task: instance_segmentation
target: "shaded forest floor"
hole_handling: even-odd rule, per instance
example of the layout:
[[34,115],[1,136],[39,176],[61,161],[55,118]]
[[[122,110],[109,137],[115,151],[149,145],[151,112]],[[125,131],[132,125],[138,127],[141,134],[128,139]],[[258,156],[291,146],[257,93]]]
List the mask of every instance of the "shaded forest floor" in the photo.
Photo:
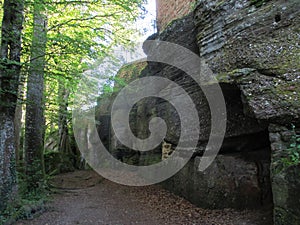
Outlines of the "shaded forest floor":
[[221,210],[205,210],[197,207],[185,200],[172,194],[158,186],[138,187],[128,187],[113,183],[102,178],[93,171],[77,171],[73,173],[62,174],[54,178],[52,182],[58,189],[57,193],[53,195],[53,200],[48,203],[47,211],[31,220],[18,221],[15,225],[71,225],[82,224],[89,225],[106,224],[119,225],[136,224],[145,225],[180,224],[215,225],[267,225],[272,224],[271,219],[270,212],[261,210],[253,211],[237,211],[229,209]]

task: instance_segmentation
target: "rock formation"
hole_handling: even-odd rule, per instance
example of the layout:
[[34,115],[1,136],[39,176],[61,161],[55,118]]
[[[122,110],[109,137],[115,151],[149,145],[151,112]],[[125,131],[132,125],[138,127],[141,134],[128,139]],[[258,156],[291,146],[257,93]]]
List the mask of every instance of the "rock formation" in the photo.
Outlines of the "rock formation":
[[[202,207],[213,208],[252,208],[274,206],[274,224],[300,224],[300,206],[300,175],[299,156],[291,157],[294,146],[300,146],[295,137],[299,134],[300,120],[300,78],[299,57],[300,53],[299,38],[300,11],[298,0],[253,1],[241,0],[224,1],[220,0],[199,0],[193,12],[183,18],[173,21],[160,33],[149,37],[152,39],[171,42],[186,47],[204,59],[217,78],[223,91],[227,110],[227,128],[224,142],[219,154],[211,166],[203,172],[198,171],[199,161],[207,143],[210,130],[210,108],[200,87],[184,72],[171,66],[159,63],[149,62],[139,76],[156,76],[165,77],[177,83],[187,91],[195,104],[199,114],[201,131],[197,148],[190,162],[176,175],[162,183],[164,187]],[[134,134],[141,139],[149,135],[148,125],[151,118],[160,117],[167,121],[168,131],[164,141],[176,146],[180,133],[180,121],[175,109],[167,102],[161,99],[148,98],[135,105],[130,116],[130,124]],[[115,157],[131,164],[146,165],[161,161],[161,148],[145,153],[137,152],[126,148],[116,141],[113,133],[109,127],[109,110],[113,95],[98,107],[97,120],[104,121],[98,128],[101,139],[106,141],[108,147]]]

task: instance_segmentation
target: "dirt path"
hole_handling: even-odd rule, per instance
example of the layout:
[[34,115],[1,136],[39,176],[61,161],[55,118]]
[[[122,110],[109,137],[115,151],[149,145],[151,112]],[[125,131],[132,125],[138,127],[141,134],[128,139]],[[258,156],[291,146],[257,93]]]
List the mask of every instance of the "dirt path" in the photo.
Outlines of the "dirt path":
[[103,179],[95,173],[91,171],[77,171],[77,172],[60,175],[53,181],[55,185],[60,187],[60,193],[54,195],[53,201],[49,203],[49,210],[38,217],[31,220],[17,222],[16,225],[74,225],[78,224],[85,225],[109,224],[114,225],[119,225],[136,224],[143,225],[180,224],[215,225],[219,224],[226,225],[267,225],[271,224],[268,214],[258,211],[244,211],[240,212],[232,210],[206,210],[198,208],[183,199],[172,194],[162,189],[158,186],[140,187],[130,187],[119,185]]

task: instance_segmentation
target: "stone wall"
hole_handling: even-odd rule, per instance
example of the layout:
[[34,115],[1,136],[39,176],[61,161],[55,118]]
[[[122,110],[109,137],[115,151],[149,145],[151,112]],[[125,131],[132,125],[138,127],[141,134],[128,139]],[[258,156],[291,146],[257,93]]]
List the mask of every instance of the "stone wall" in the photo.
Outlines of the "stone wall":
[[177,19],[186,15],[191,11],[196,0],[156,0],[157,12],[157,21],[158,29],[159,31],[163,31],[169,23],[175,19]]

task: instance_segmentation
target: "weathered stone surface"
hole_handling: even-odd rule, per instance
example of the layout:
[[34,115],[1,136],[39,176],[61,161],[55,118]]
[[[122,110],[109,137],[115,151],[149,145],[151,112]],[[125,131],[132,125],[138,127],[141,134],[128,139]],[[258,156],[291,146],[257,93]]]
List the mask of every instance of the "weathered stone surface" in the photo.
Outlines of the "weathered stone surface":
[[[205,208],[222,208],[226,207],[243,208],[254,208],[261,207],[264,201],[270,201],[271,193],[270,189],[266,192],[262,191],[262,186],[266,185],[270,188],[269,184],[263,184],[261,179],[264,173],[268,173],[268,167],[258,167],[254,161],[246,161],[239,155],[219,155],[210,167],[203,172],[198,171],[200,159],[199,156],[192,160],[177,174],[162,184],[167,189],[188,199],[195,204]],[[268,160],[263,162],[268,165]],[[260,177],[258,180],[258,173]]]
[[[282,170],[282,160],[288,159],[287,150],[292,135],[290,130],[282,125],[299,124],[300,108],[299,94],[300,90],[300,70],[299,57],[300,53],[299,38],[299,1],[260,1],[260,4],[253,4],[249,1],[238,0],[234,1],[216,1],[200,0],[195,11],[195,22],[199,32],[197,38],[200,49],[200,56],[204,57],[206,61],[215,74],[218,80],[222,83],[236,84],[240,90],[244,113],[269,123],[273,122],[279,125],[271,126],[269,138],[271,143],[272,151],[272,186],[274,197],[274,224],[298,224],[299,211],[294,206],[299,204],[299,196],[290,193],[297,193],[299,189],[297,178],[294,171],[299,167],[294,166],[286,170]],[[277,174],[278,170],[282,171]]]
[[288,150],[289,146],[293,143],[293,136],[296,136],[295,130],[290,129],[286,127],[274,124],[271,124],[269,129],[270,131],[270,138],[272,150],[272,165],[271,169],[272,187],[274,203],[274,221],[276,225],[295,224],[300,224],[300,192],[299,194],[300,186],[300,164],[295,164],[295,160],[291,159],[290,156],[291,152]]
[[[210,110],[206,98],[198,85],[193,80],[193,79],[180,70],[171,66],[152,62],[142,73],[143,76],[160,76],[165,77],[175,82],[185,89],[194,102],[199,114],[201,132],[199,138],[202,145],[207,141],[210,133]],[[260,123],[255,119],[244,115],[243,108],[243,104],[241,100],[241,92],[236,84],[220,84],[225,98],[227,109],[227,128],[226,137],[233,137],[260,132],[268,128],[265,123]],[[146,100],[138,105],[143,108],[138,113],[139,121],[147,121],[155,115],[164,119],[168,125],[168,132],[166,140],[171,143],[176,144],[178,141],[180,133],[180,121],[175,109],[166,101],[156,100]],[[199,49],[196,38],[197,32],[194,24],[193,13],[181,19],[173,22],[158,36],[155,38],[158,40],[171,42],[180,45],[189,49],[199,55]],[[148,130],[143,127],[143,129],[137,129],[141,132]],[[138,125],[142,126],[146,125]]]
[[200,54],[206,61],[221,82],[237,83],[242,93],[245,111],[259,119],[275,120],[285,124],[299,119],[300,111],[299,91],[300,83],[300,69],[299,58],[300,54],[299,37],[299,26],[300,18],[299,3],[297,0],[285,1],[281,0],[268,2],[260,7],[256,7],[249,1],[240,0],[232,1],[226,1],[216,0],[212,1],[204,0],[198,1],[198,6],[195,12],[195,21],[199,31],[197,37],[200,50]]
[[254,114],[256,118],[260,119],[269,120],[270,122],[275,121],[282,124],[286,124],[297,121],[299,119],[300,111],[300,100],[299,96],[300,90],[300,73],[294,73],[286,74],[281,76],[277,76],[272,77],[263,75],[256,71],[247,76],[237,80],[241,89],[246,107],[251,109],[250,113]]

